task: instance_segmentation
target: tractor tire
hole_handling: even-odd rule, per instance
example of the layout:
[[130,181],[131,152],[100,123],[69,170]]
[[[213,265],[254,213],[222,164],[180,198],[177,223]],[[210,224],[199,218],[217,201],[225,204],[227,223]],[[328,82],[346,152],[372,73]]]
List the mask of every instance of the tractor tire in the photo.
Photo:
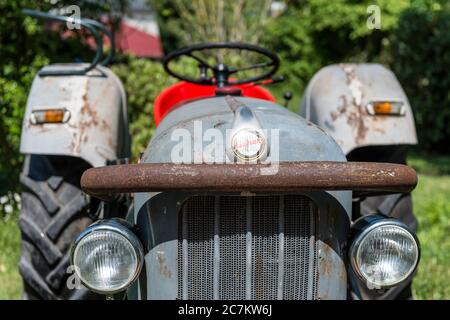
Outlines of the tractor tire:
[[89,214],[90,199],[81,191],[79,184],[81,174],[90,166],[79,158],[57,156],[27,155],[20,180],[22,187],[22,205],[19,220],[19,225],[21,233],[21,252],[19,266],[19,270],[23,280],[23,299],[30,300],[40,299],[49,300],[69,299],[73,300],[96,299],[100,297],[83,287],[79,289],[71,289],[67,286],[69,261],[69,253],[70,245],[78,234],[93,222]]

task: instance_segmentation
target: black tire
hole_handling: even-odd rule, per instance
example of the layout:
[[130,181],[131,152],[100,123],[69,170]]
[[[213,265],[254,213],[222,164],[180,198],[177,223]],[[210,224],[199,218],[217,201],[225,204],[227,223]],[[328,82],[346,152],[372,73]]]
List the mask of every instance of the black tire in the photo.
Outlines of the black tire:
[[79,183],[82,172],[89,167],[87,163],[77,158],[54,156],[28,155],[25,159],[25,165],[20,179],[22,186],[22,206],[19,221],[21,233],[21,252],[19,268],[23,281],[23,299],[29,300],[40,299],[50,300],[59,299],[94,299],[100,297],[83,288],[70,290],[66,284],[69,276],[67,269],[69,265],[69,248],[75,237],[85,228],[94,221],[89,216],[89,198],[81,191]]

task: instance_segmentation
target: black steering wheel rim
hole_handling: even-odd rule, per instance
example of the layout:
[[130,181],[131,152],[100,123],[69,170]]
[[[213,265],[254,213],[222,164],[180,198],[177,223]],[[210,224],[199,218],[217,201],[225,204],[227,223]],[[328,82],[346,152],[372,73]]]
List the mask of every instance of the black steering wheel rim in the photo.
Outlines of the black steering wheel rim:
[[[254,82],[269,78],[275,74],[279,67],[280,62],[278,56],[274,53],[268,50],[255,45],[237,42],[216,42],[212,43],[200,43],[189,46],[170,52],[163,60],[163,66],[165,71],[170,75],[180,80],[201,85],[211,85],[218,84],[212,78],[208,79],[194,78],[187,76],[185,76],[173,71],[169,66],[170,62],[181,56],[188,56],[198,61],[200,66],[206,67],[212,70],[218,66],[211,66],[203,61],[192,55],[192,52],[210,49],[231,49],[244,50],[258,53],[269,58],[271,62],[263,64],[256,64],[246,68],[240,68],[243,70],[253,69],[267,67],[271,66],[271,69],[262,73],[257,76],[241,79],[231,82],[226,81],[225,85],[237,85]],[[238,72],[242,70],[237,69],[230,72],[230,74]]]

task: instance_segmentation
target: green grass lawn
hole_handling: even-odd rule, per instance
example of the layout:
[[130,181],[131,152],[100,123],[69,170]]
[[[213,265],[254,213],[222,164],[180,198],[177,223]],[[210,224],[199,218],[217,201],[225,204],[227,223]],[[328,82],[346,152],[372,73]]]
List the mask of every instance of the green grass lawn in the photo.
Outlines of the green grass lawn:
[[413,155],[409,157],[409,164],[419,172],[419,182],[417,187],[413,193],[413,203],[415,212],[419,220],[419,225],[418,236],[421,243],[422,255],[418,270],[418,273],[414,280],[413,286],[414,294],[417,299],[450,299],[450,174],[450,157],[447,156]]
[[[422,255],[417,275],[413,284],[414,295],[418,299],[450,299],[450,161],[450,157],[438,156],[422,156],[414,155],[409,158],[409,162],[419,173],[419,183],[413,194],[414,209],[419,221],[419,227],[418,236],[421,243]],[[19,257],[19,233],[16,216],[11,216],[7,221],[0,220],[0,299],[19,299],[21,294],[21,281],[17,269]]]
[[20,234],[16,216],[11,216],[5,221],[0,218],[0,299],[19,299],[21,295],[22,285],[20,276],[18,272],[19,251],[20,241]]

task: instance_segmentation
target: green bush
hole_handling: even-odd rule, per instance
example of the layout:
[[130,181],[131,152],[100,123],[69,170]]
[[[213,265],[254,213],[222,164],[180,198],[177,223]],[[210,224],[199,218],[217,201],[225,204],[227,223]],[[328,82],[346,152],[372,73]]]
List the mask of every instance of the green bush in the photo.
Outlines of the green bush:
[[144,151],[154,130],[155,126],[153,119],[153,101],[163,88],[175,82],[175,80],[167,75],[164,71],[161,63],[156,61],[140,59],[129,56],[119,64],[112,66],[112,70],[119,76],[123,83],[127,94],[128,104],[128,111],[130,123],[130,131],[132,138],[132,153],[134,160],[140,153]]
[[[34,77],[41,67],[50,63],[61,62],[70,62],[76,60],[87,61],[92,59],[92,50],[77,37],[62,41],[59,33],[44,28],[42,21],[23,15],[21,9],[26,8],[37,9],[43,11],[47,11],[53,8],[71,4],[71,1],[58,1],[54,6],[48,1],[18,0],[14,1],[6,0],[0,0],[0,136],[0,197],[7,196],[12,192],[19,192],[19,175],[22,165],[23,158],[19,153],[20,135],[24,111],[29,90]],[[109,5],[104,2],[98,3],[86,0],[76,2],[81,8],[82,16],[94,17],[108,9]],[[124,0],[110,1],[110,3],[123,4]],[[5,209],[0,205],[0,217]]]
[[[289,81],[284,87],[290,89],[296,96],[301,95],[310,78],[322,67],[333,63],[348,62],[377,62],[385,64],[395,72],[406,92],[414,110],[421,149],[448,153],[448,141],[450,141],[450,75],[449,71],[450,61],[450,2],[442,0],[407,0],[395,1],[381,0],[377,1],[315,0],[288,1],[288,10],[280,17],[274,20],[267,30],[263,44],[277,52],[282,60],[281,72],[288,76]],[[366,23],[368,16],[367,7],[372,4],[377,4],[381,11],[381,30],[371,30],[367,28]]]
[[36,8],[32,1],[0,1],[0,28],[1,32],[0,41],[0,154],[0,197],[9,190],[15,190],[21,165],[21,158],[18,152],[22,119],[26,102],[28,91],[35,73],[42,66],[48,62],[47,57],[42,54],[43,39],[49,37],[42,37],[42,29],[31,19],[24,19],[19,8],[26,7]]
[[[302,92],[314,73],[324,66],[334,63],[346,62],[385,61],[387,38],[396,25],[399,14],[408,6],[409,0],[390,1],[386,0],[376,1],[367,0],[361,1],[355,1],[337,0],[333,1],[323,0],[308,0],[306,1],[287,1],[289,7],[283,15],[275,19],[268,27],[263,40],[263,45],[277,52],[282,60],[281,72],[288,76],[290,85],[294,87],[295,92]],[[372,30],[367,27],[368,16],[367,7],[372,4],[377,4],[381,11],[381,30]]]
[[439,10],[435,11],[420,7],[407,9],[400,17],[398,27],[392,35],[392,67],[406,91],[414,110],[417,129],[421,148],[435,151],[448,153],[448,146],[450,139],[450,75],[449,71],[450,65],[450,10]]

